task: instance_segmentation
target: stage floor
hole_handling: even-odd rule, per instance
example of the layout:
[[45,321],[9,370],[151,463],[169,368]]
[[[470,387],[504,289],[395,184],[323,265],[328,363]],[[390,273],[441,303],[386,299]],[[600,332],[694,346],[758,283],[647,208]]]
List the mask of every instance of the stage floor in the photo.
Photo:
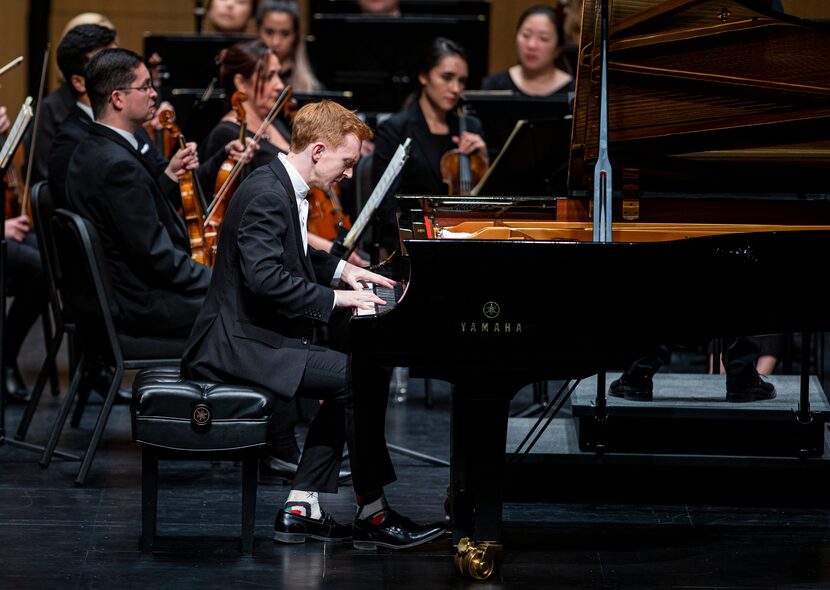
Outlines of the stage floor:
[[[349,545],[281,545],[270,540],[273,519],[289,488],[268,486],[259,487],[254,556],[238,555],[240,468],[230,463],[162,462],[158,533],[163,536],[154,555],[140,554],[140,451],[130,438],[128,407],[116,405],[85,487],[72,485],[79,464],[57,459],[44,471],[37,465],[38,455],[8,446],[0,448],[0,588],[155,588],[362,588],[368,585],[393,588],[674,588],[809,589],[830,588],[830,504],[818,502],[806,507],[796,497],[767,500],[765,490],[748,490],[745,498],[727,503],[698,497],[679,499],[632,497],[626,490],[659,488],[662,482],[626,475],[628,468],[593,492],[552,502],[508,503],[505,507],[504,555],[499,569],[490,581],[475,585],[455,574],[449,538],[409,551],[360,552]],[[423,381],[411,380],[408,400],[390,404],[388,419],[389,442],[444,459],[449,459],[449,389],[446,383],[434,382],[435,408],[423,407]],[[392,506],[418,521],[441,520],[450,470],[394,454],[399,481],[387,490]],[[567,489],[568,471],[562,464],[540,464],[526,486],[535,490]],[[60,447],[77,451],[85,447],[101,402],[93,399],[79,429],[67,427]],[[59,399],[45,395],[28,440],[43,443],[54,417]],[[324,506],[339,520],[350,521],[355,509],[350,487],[340,487],[340,494],[323,497]],[[570,406],[566,406],[549,433],[575,444]],[[9,407],[6,424],[9,435],[17,428],[22,408]],[[529,419],[511,421],[511,444]],[[530,401],[530,390],[522,391],[513,403],[517,410]],[[592,457],[572,446],[566,457]],[[829,499],[826,479],[815,495]],[[769,483],[782,476],[772,468],[765,473]],[[720,480],[706,482],[718,488]]]

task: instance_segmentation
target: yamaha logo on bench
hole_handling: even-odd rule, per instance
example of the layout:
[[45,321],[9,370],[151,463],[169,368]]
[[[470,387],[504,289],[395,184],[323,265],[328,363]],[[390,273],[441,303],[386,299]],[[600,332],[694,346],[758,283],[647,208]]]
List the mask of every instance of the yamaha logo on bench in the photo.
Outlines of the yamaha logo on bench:
[[192,424],[195,430],[206,430],[210,425],[212,415],[210,407],[207,405],[202,403],[195,406],[192,413]]

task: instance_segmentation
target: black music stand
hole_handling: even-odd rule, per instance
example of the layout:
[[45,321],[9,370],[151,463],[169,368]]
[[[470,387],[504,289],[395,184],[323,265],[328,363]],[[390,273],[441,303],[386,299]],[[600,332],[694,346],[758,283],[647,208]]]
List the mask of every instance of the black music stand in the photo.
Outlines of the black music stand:
[[566,191],[570,146],[571,116],[519,121],[501,151],[473,191],[473,195],[491,195],[546,196],[564,195]]

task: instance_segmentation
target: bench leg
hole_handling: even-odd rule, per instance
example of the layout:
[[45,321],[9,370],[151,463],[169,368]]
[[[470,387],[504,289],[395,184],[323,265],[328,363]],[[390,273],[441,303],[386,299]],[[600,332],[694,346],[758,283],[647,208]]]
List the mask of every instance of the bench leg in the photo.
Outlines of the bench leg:
[[154,452],[143,447],[142,452],[142,519],[141,552],[152,552],[156,533],[158,486],[158,459]]
[[243,478],[242,501],[242,553],[251,554],[253,549],[253,537],[256,505],[258,457],[254,454],[248,454],[243,460]]

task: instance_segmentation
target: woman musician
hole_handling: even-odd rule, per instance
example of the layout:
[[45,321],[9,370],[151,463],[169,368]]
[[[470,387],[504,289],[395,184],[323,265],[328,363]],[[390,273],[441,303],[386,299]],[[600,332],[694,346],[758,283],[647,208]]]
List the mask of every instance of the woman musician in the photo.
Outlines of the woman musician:
[[[372,166],[373,185],[379,180],[398,146],[409,136],[413,141],[409,158],[401,172],[395,190],[388,193],[439,195],[451,193],[441,169],[441,160],[446,153],[456,151],[461,155],[487,161],[487,147],[482,135],[481,121],[472,116],[463,117],[466,130],[462,132],[457,109],[468,78],[468,66],[465,50],[451,39],[435,38],[421,62],[418,77],[421,87],[417,97],[400,112],[381,123],[377,130]],[[397,248],[398,237],[394,200],[388,196],[377,211],[381,226],[381,242],[387,253]]]
[[[255,133],[267,116],[275,101],[285,87],[279,75],[280,61],[276,54],[260,40],[239,42],[224,50],[220,56],[220,68],[219,81],[228,98],[241,91],[248,97],[242,104],[245,113],[246,141],[253,141]],[[277,154],[288,152],[290,135],[277,119],[258,143],[252,159],[240,175],[239,182],[255,168],[270,163]],[[210,133],[201,146],[208,153],[234,139],[239,139],[241,127],[236,109],[230,109]],[[331,242],[309,232],[309,244],[314,248],[327,251],[331,249]],[[349,260],[354,264],[366,265],[359,257],[354,256]]]

